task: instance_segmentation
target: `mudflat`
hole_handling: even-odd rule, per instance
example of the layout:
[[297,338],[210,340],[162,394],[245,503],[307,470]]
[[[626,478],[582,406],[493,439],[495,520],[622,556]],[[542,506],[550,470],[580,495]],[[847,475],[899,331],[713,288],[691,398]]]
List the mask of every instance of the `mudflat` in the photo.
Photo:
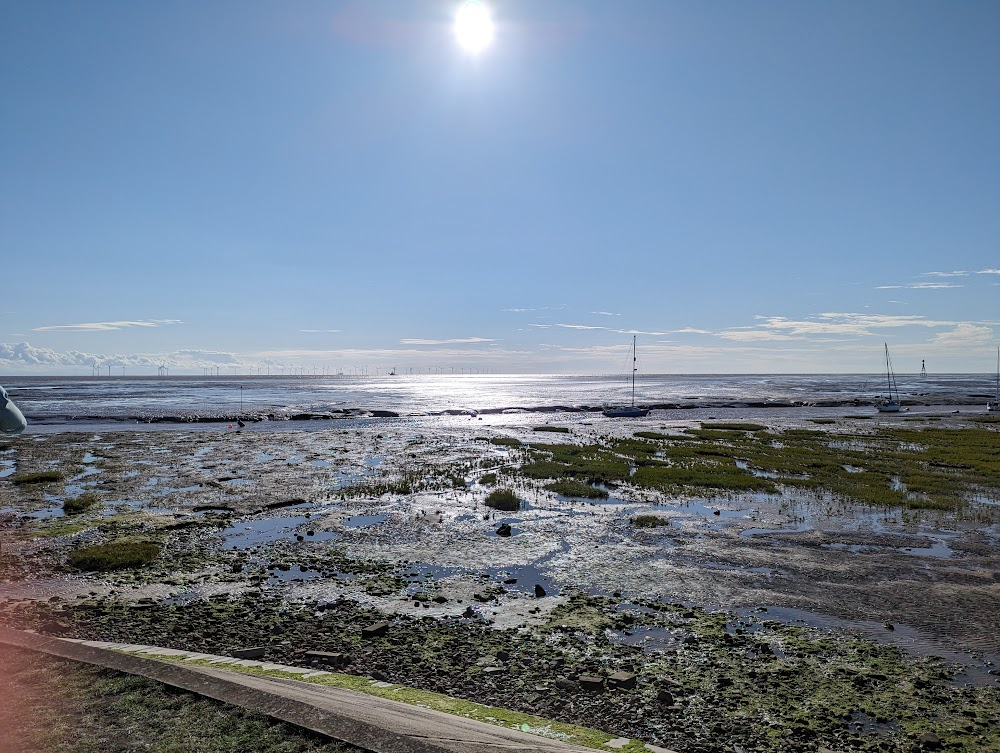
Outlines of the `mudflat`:
[[[591,727],[680,750],[915,750],[937,745],[980,751],[1000,748],[1000,423],[975,414],[926,411],[886,420],[848,409],[836,416],[801,410],[741,412],[739,422],[660,410],[639,421],[612,421],[586,414],[446,416],[340,421],[336,426],[271,432],[265,423],[243,430],[93,431],[29,436],[0,445],[1,622],[58,634],[216,652],[261,646],[270,660],[308,664],[316,651],[339,655],[339,671]],[[388,622],[377,636],[362,629]]]

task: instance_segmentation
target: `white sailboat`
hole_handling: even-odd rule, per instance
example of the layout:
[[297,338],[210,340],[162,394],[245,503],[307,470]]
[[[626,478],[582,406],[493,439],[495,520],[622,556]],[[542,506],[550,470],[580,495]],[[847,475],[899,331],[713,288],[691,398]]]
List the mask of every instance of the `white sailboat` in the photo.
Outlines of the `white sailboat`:
[[886,370],[887,380],[887,395],[883,396],[880,401],[876,406],[879,412],[899,412],[901,407],[894,373],[892,369],[887,344],[885,343]]
[[992,412],[1000,412],[1000,347],[998,347],[997,356],[996,392],[994,401],[987,404],[987,411]]
[[602,411],[603,415],[607,417],[617,418],[632,417],[643,417],[649,414],[649,410],[641,408],[635,406],[635,374],[637,370],[636,345],[636,336],[633,336],[633,356],[632,379],[632,391],[631,404],[627,406],[608,407]]

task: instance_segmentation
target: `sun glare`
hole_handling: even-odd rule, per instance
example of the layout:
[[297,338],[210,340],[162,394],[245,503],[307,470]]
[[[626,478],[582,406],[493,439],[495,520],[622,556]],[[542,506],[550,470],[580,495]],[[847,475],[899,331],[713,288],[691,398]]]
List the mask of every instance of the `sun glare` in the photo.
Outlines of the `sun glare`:
[[491,43],[494,33],[494,26],[488,10],[479,0],[466,0],[459,9],[455,19],[454,29],[457,41],[467,51],[474,54],[482,51]]

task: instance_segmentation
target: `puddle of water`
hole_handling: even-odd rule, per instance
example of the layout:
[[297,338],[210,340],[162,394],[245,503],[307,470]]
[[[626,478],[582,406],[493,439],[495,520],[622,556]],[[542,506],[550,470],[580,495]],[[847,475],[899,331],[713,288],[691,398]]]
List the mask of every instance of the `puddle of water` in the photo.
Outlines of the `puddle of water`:
[[388,518],[388,514],[384,513],[379,514],[357,515],[347,518],[342,521],[344,525],[350,528],[365,528],[384,523]]
[[740,537],[750,538],[758,536],[764,536],[776,534],[797,533],[809,531],[813,530],[812,524],[804,522],[790,523],[787,527],[766,529],[762,528],[752,528],[746,529],[740,532]]
[[863,468],[851,465],[843,465],[844,470],[850,473],[860,473],[865,472]]
[[890,484],[892,489],[896,491],[906,491],[906,485],[902,482],[898,476],[892,476],[890,480]]
[[212,447],[202,447],[195,452],[193,456],[197,458],[203,457],[208,454],[212,452]]
[[368,458],[363,461],[363,465],[370,468],[374,468],[380,466],[383,462],[385,458],[384,456],[377,456]]
[[276,457],[265,452],[262,452],[254,457],[253,462],[257,463],[261,463],[273,461],[277,459]]
[[0,461],[0,478],[11,476],[15,473],[16,465],[16,461],[13,459],[5,459]]
[[[302,536],[304,542],[329,541],[339,539],[339,534],[329,531],[321,531],[306,527],[311,520],[304,516],[297,516],[246,521],[232,525],[221,532],[226,548],[246,549],[261,545],[282,541],[296,543],[298,536]],[[315,530],[312,535],[308,535],[307,530]]]
[[[861,632],[878,643],[897,646],[911,656],[924,657],[935,656],[961,666],[961,673],[956,676],[956,682],[980,686],[995,687],[1000,686],[1000,678],[989,673],[991,669],[1000,665],[1000,654],[977,652],[977,656],[945,647],[934,640],[903,624],[893,623],[893,630],[889,631],[880,623],[869,621],[859,621],[847,620],[795,608],[766,606],[767,618],[791,624],[798,624],[826,630],[848,630]],[[755,607],[734,610],[744,618],[755,617],[760,618],[760,614]]]
[[241,478],[233,478],[222,483],[232,486],[243,486],[252,485],[256,483],[255,479]]
[[316,460],[310,461],[310,465],[314,467],[324,468],[330,466],[330,461],[323,459]]
[[955,554],[944,538],[931,537],[931,546],[897,547],[874,544],[857,544],[835,543],[821,544],[822,548],[853,553],[868,553],[895,552],[899,554],[925,557],[950,558]]

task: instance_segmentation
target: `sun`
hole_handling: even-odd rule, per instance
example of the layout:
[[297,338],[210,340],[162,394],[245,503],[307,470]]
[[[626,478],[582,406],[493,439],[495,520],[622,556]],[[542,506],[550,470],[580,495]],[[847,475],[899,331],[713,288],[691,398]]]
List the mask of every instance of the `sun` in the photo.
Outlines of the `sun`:
[[494,25],[488,9],[478,0],[466,0],[458,10],[455,20],[454,29],[457,41],[467,52],[475,54],[481,52],[491,43],[494,33]]

